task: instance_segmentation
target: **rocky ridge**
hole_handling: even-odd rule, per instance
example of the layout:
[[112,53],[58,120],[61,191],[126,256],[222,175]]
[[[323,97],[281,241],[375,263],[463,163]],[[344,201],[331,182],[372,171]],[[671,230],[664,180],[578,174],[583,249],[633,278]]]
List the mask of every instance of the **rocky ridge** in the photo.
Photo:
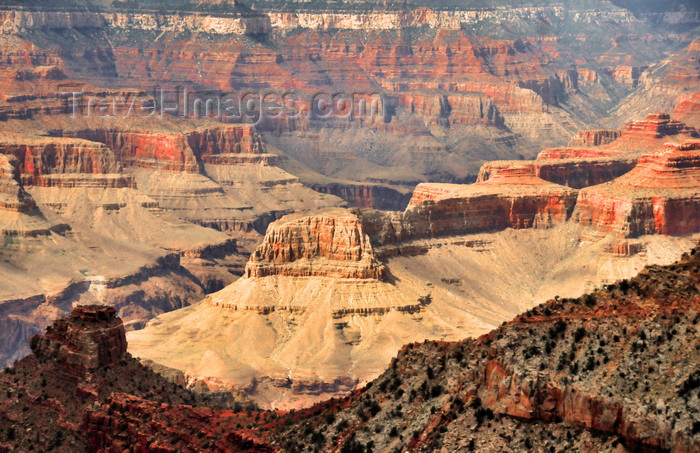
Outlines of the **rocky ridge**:
[[[134,359],[126,352],[125,329],[114,308],[101,306],[77,306],[68,317],[57,320],[44,334],[32,336],[31,343],[34,353],[4,371],[0,376],[5,391],[0,399],[0,451],[30,450],[35,449],[70,452],[81,451],[106,451],[105,442],[114,447],[136,446],[146,449],[157,449],[162,441],[156,433],[166,426],[154,419],[152,427],[141,417],[133,430],[126,431],[122,429],[134,421],[133,415],[143,408],[153,415],[169,408],[168,417],[183,419],[179,429],[189,423],[195,423],[198,431],[204,428],[203,420],[218,418],[232,423],[245,421],[245,415],[237,415],[232,411],[215,410],[234,406],[234,400],[228,395],[209,393],[194,393],[168,381]],[[208,436],[179,433],[179,441],[172,440],[174,448],[203,448],[223,433],[213,428]],[[230,432],[221,451],[272,451],[260,444]],[[111,423],[122,417],[121,423]],[[115,428],[123,434],[118,435]]]
[[575,299],[552,300],[530,310],[479,339],[453,343],[428,341],[405,346],[382,376],[345,400],[327,402],[290,418],[308,427],[305,434],[283,426],[271,436],[279,447],[291,452],[310,442],[330,451],[366,447],[369,443],[374,451],[390,451],[397,448],[413,451],[433,451],[437,449],[475,451],[531,450],[563,447],[585,451],[630,451],[635,450],[692,452],[699,447],[697,410],[698,398],[697,353],[699,251],[695,250],[676,265],[647,267],[638,276]]

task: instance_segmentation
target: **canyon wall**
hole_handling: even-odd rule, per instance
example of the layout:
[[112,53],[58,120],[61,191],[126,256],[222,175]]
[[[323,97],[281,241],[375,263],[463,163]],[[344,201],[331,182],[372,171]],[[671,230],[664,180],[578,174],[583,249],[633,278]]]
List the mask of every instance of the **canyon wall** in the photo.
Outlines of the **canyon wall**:
[[585,225],[592,225],[601,232],[615,232],[624,236],[633,237],[648,234],[667,234],[680,235],[695,232],[700,226],[700,199],[697,194],[700,181],[700,140],[677,144],[670,144],[664,149],[643,155],[633,170],[623,176],[608,183],[583,189],[578,194],[576,220]]
[[419,184],[404,214],[405,224],[405,233],[407,237],[429,237],[470,233],[507,228],[544,228],[567,221],[575,204],[576,191],[572,189],[545,181],[536,176],[534,165],[526,163],[520,164],[512,162],[498,168],[491,167],[488,180],[469,185]]

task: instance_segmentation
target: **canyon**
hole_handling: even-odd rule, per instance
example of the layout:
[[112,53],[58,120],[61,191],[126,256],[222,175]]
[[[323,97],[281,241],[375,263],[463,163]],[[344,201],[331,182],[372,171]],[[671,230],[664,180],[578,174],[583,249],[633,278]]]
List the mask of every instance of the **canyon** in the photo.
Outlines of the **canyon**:
[[502,451],[506,449],[576,449],[601,452],[645,450],[695,451],[699,447],[697,433],[698,373],[696,369],[700,263],[700,250],[696,247],[671,266],[646,266],[637,276],[616,282],[578,298],[557,298],[532,308],[477,339],[412,343],[402,348],[379,377],[342,399],[333,399],[299,411],[262,411],[233,406],[211,394],[194,393],[168,381],[128,355],[124,327],[113,308],[101,306],[77,306],[69,317],[57,320],[45,333],[31,337],[33,353],[0,373],[0,382],[5,390],[0,396],[0,448],[8,451],[30,447],[63,451],[112,451],[129,447],[165,451],[189,450],[270,452],[302,450],[310,446],[328,451],[408,449],[412,451]]
[[[248,262],[243,278],[191,307],[156,317],[141,330],[128,333],[133,354],[186,372],[192,381],[215,382],[218,389],[243,389],[262,407],[284,408],[299,407],[349,390],[373,377],[391,357],[398,344],[425,339],[455,340],[466,333],[475,336],[496,327],[500,322],[552,297],[572,297],[612,280],[631,277],[647,263],[668,263],[698,240],[700,164],[695,130],[657,113],[641,123],[633,123],[615,140],[582,151],[625,161],[637,157],[635,166],[622,176],[578,190],[546,181],[535,174],[539,160],[489,163],[482,169],[480,181],[469,185],[434,183],[418,184],[404,212],[336,208],[308,216],[295,214],[273,222]],[[672,138],[685,141],[643,153],[651,146]],[[282,402],[270,397],[282,392]],[[590,165],[582,157],[580,166]]]
[[[181,1],[168,3],[160,0],[9,2],[0,5],[0,367],[7,367],[30,353],[30,339],[81,304],[106,304],[123,320],[130,351],[158,370],[173,369],[182,385],[242,395],[264,408],[298,409],[330,397],[345,395],[377,377],[404,344],[422,340],[457,341],[481,335],[550,298],[574,297],[635,274],[648,264],[670,264],[699,240],[700,137],[698,11],[693,1],[654,10],[625,1],[529,5],[495,3],[488,8],[457,2],[372,2]],[[221,115],[222,99],[237,99],[238,117]],[[116,398],[112,403],[126,411],[133,400]],[[110,421],[104,414],[93,420],[97,427]]]

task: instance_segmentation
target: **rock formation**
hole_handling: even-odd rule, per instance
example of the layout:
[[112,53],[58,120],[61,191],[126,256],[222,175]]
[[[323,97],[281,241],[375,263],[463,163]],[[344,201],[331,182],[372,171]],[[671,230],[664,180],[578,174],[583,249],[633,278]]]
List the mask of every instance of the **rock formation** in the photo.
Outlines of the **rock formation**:
[[322,276],[333,278],[384,279],[384,269],[375,259],[369,237],[363,231],[362,225],[357,216],[345,211],[337,211],[327,215],[319,215],[311,217],[286,217],[270,226],[262,243],[251,256],[245,271],[246,278],[256,278],[274,275],[297,277]]
[[52,360],[57,362],[67,369],[82,375],[94,372],[101,368],[109,367],[114,365],[126,357],[126,339],[123,323],[116,316],[116,311],[113,307],[93,306],[81,306],[74,309],[69,318],[57,320],[53,325],[48,328],[46,334],[32,337],[31,346],[34,355],[40,360]]
[[36,203],[29,193],[25,191],[20,178],[17,159],[9,155],[0,154],[0,214],[0,234],[7,236],[26,236],[49,235],[51,226],[56,226],[45,219],[36,208]]
[[211,156],[226,154],[260,154],[264,149],[259,136],[252,126],[241,125],[224,125],[213,128],[201,128],[190,131],[164,132],[144,130],[95,129],[67,131],[53,131],[57,135],[83,138],[95,142],[104,143],[124,165],[177,171],[196,172],[200,170],[200,162]]
[[545,228],[567,220],[573,209],[576,197],[576,191],[572,189],[548,182],[535,176],[534,164],[507,163],[499,167],[490,166],[488,179],[471,185],[419,184],[404,214],[407,237],[429,237],[450,234],[454,235],[509,228]]
[[[666,113],[652,113],[643,120],[629,123],[623,131],[586,131],[575,137],[567,147],[547,149],[540,152],[533,164],[535,174],[545,180],[575,188],[582,188],[610,181],[626,173],[632,169],[641,155],[670,141],[681,141],[698,137],[698,133],[694,128],[673,119]],[[488,180],[491,167],[507,165],[500,163],[486,163],[479,173],[478,181]]]
[[[234,402],[232,396],[214,392],[194,393],[174,384],[140,364],[127,353],[124,326],[112,307],[96,306],[77,306],[69,316],[58,320],[43,334],[34,336],[31,341],[34,352],[0,374],[0,382],[4,390],[0,398],[0,447],[4,450],[23,450],[106,451],[110,448],[136,447],[146,449],[164,449],[170,443],[173,451],[198,445],[197,449],[206,450],[211,438],[221,451],[270,451],[262,443],[249,440],[244,436],[214,428],[216,418],[228,412],[232,415],[225,418],[234,424],[242,419],[228,411],[219,410],[233,408]],[[178,426],[193,424],[202,432],[207,419],[213,425],[209,436],[162,435],[173,430],[163,429],[168,420],[179,419]],[[152,426],[146,426],[142,411],[148,411],[149,416],[157,415]],[[141,414],[137,420],[135,414]]]
[[577,221],[585,225],[592,225],[601,232],[614,232],[626,237],[634,237],[647,234],[671,234],[680,235],[695,232],[700,228],[700,198],[698,192],[700,185],[700,141],[696,140],[679,144],[670,144],[659,150],[642,156],[632,171],[608,183],[580,190],[577,205]]
[[16,159],[11,156],[5,155],[0,155],[0,193],[3,197],[0,206],[3,210],[9,211],[24,212],[30,210],[35,206],[33,201],[24,189],[20,179]]
[[[697,348],[698,336],[694,325],[698,322],[700,250],[673,266],[649,266],[635,278],[622,281],[580,298],[555,300],[540,305],[476,340],[416,343],[405,346],[382,376],[345,400],[327,402],[308,411],[309,423],[321,433],[336,432],[335,436],[322,436],[318,441],[322,448],[363,448],[368,444],[382,451],[398,448],[412,451],[459,450],[497,451],[559,448],[588,451],[630,451],[640,449],[690,452],[700,448],[697,432],[698,419],[694,410],[698,395]],[[292,426],[272,430],[271,438],[286,449],[306,444],[319,435],[301,433]],[[381,426],[382,430],[363,429]]]

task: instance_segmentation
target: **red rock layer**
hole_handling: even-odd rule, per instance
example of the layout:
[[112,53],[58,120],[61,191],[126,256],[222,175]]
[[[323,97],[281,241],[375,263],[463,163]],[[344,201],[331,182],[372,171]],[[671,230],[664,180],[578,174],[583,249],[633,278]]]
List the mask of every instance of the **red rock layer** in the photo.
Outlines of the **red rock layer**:
[[65,136],[78,137],[105,144],[124,165],[176,171],[199,172],[200,162],[203,156],[212,156],[235,153],[256,154],[264,153],[264,146],[259,135],[251,125],[223,125],[219,127],[202,129],[183,133],[150,131],[138,131],[114,129],[91,129],[57,132]]
[[[679,121],[673,120],[665,113],[655,113],[647,116],[645,120],[628,124],[624,131],[585,131],[576,136],[567,147],[548,149],[541,151],[535,161],[535,174],[544,180],[575,188],[581,188],[608,182],[630,171],[635,165],[640,155],[662,145],[669,140],[680,141],[697,137],[698,133],[695,129]],[[492,164],[486,163],[479,177],[480,181],[488,179],[488,167]]]
[[248,430],[235,432],[232,428],[237,423],[270,418],[275,413],[248,413],[248,417],[236,415],[231,411],[223,411],[200,406],[196,407],[189,405],[169,405],[123,393],[113,393],[106,402],[97,409],[86,414],[85,426],[90,451],[150,451],[162,453],[172,453],[182,451],[214,451],[222,453],[273,453],[280,450],[272,448],[257,440],[255,435]]
[[57,320],[47,330],[46,334],[32,337],[30,345],[35,356],[40,359],[45,358],[58,361],[66,369],[82,374],[91,373],[101,368],[113,365],[126,357],[126,350],[127,346],[124,325],[116,315],[116,308],[104,306],[79,306],[73,310],[70,317]]
[[574,137],[567,147],[563,148],[546,149],[539,153],[537,160],[556,159],[584,159],[617,155],[654,148],[661,145],[672,137],[676,140],[697,137],[697,130],[677,120],[672,120],[668,113],[651,113],[644,120],[629,123],[623,131],[585,131]]
[[[501,124],[500,113],[541,113],[547,108],[544,104],[561,100],[576,89],[575,77],[567,72],[556,71],[549,67],[550,59],[536,40],[526,43],[475,37],[459,30],[440,30],[408,39],[396,31],[336,30],[332,32],[303,29],[283,37],[275,48],[245,42],[240,39],[210,42],[205,46],[195,40],[187,41],[165,39],[135,47],[129,42],[112,48],[116,70],[122,79],[130,81],[130,86],[147,86],[167,80],[189,80],[205,86],[226,91],[248,89],[272,88],[279,91],[299,89],[306,92],[309,97],[319,91],[331,92],[342,88],[357,95],[383,93],[401,98],[398,104],[409,107],[411,103],[431,121],[446,121],[452,124]],[[287,127],[303,128],[306,121],[287,121]],[[262,127],[278,128],[278,121],[262,122]],[[395,112],[379,112],[380,117],[390,117]]]
[[673,113],[674,118],[676,118],[696,127],[700,127],[700,92],[696,92],[691,94],[683,94],[678,97]]
[[12,138],[6,142],[0,144],[0,153],[12,155],[16,157],[22,180],[25,184],[40,185],[43,177],[47,175],[72,173],[93,174],[120,173],[121,167],[116,161],[112,152],[104,145],[83,140],[57,138],[51,139],[24,140]]
[[420,184],[416,189],[407,209],[404,214],[404,225],[407,237],[427,237],[451,234],[462,234],[507,228],[547,227],[567,220],[573,209],[576,197],[576,191],[566,187],[547,182],[535,175],[533,164],[528,162],[507,162],[498,167],[491,167],[488,180],[469,185],[433,184]]
[[678,145],[671,145],[658,151],[642,156],[634,169],[625,175],[611,182],[581,190],[579,194],[576,217],[579,222],[586,225],[592,225],[601,232],[615,232],[626,237],[634,237],[646,234],[684,234],[696,232],[700,227],[700,141],[693,141]]
[[270,225],[262,243],[251,256],[245,271],[246,277],[262,277],[271,275],[299,276],[324,276],[338,278],[382,279],[384,275],[384,267],[376,261],[369,237],[364,233],[362,223],[356,215],[348,211],[338,210],[317,215],[298,218],[284,218]]
[[665,113],[652,113],[647,116],[645,120],[628,124],[622,134],[622,139],[639,138],[659,138],[684,134],[697,135],[694,128],[690,127],[679,121],[672,120],[669,114]]

